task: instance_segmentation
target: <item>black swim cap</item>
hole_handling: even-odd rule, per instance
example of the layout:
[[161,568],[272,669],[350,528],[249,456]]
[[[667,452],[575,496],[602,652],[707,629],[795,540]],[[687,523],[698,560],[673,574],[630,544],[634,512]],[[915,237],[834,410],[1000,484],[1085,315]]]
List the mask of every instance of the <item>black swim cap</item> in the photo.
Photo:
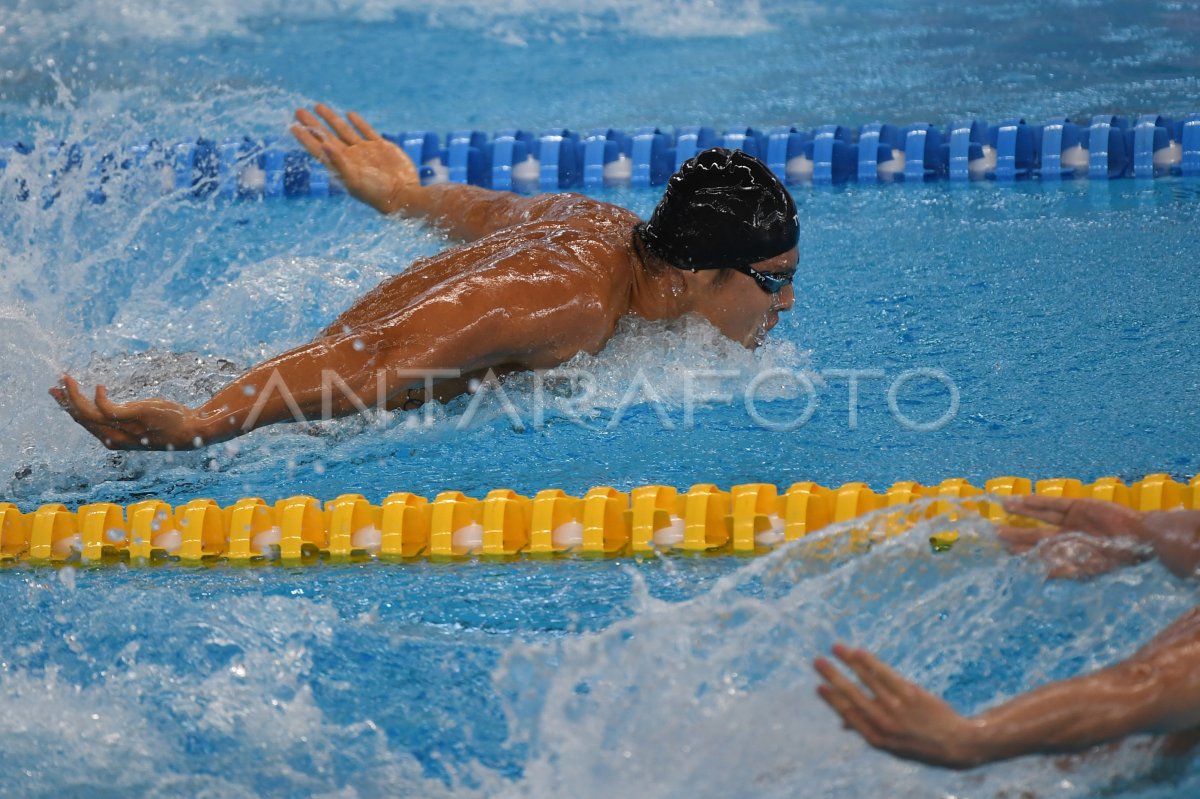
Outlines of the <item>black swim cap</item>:
[[644,242],[651,252],[676,267],[697,270],[724,268],[743,268],[786,252],[797,245],[799,231],[797,210],[793,199],[783,183],[759,160],[739,150],[711,148],[690,159],[669,179],[665,194],[648,222],[638,228]]

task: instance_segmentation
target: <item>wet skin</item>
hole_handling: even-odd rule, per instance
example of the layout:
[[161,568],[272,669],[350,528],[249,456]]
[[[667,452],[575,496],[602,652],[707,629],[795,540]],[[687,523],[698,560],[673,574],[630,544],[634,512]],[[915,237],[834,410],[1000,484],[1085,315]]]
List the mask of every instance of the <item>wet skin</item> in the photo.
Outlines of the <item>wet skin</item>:
[[[832,653],[859,679],[858,684],[846,677],[830,659],[818,658],[814,665],[823,681],[817,691],[847,726],[860,734],[872,746],[903,758],[943,767],[961,769],[1027,754],[1070,753],[1139,733],[1166,733],[1165,753],[1180,754],[1195,745],[1200,728],[1200,610],[1199,606],[1184,614],[1127,660],[1090,674],[1042,686],[967,719],[943,700],[906,679],[869,652],[837,644]],[[1017,553],[1035,549],[1050,565],[1050,576],[1085,577],[1132,562],[1128,549],[1105,546],[1111,539],[1128,538],[1149,546],[1162,563],[1177,576],[1194,578],[1200,565],[1200,511],[1141,512],[1098,500],[1032,496],[1006,501],[1006,511],[1050,525],[1041,527],[1002,526],[999,536]],[[1085,540],[1062,534],[1073,530],[1088,534]]]
[[[641,220],[626,209],[571,193],[528,197],[453,183],[422,187],[412,161],[355,113],[343,118],[319,104],[315,114],[301,108],[292,132],[308,151],[338,174],[350,194],[382,212],[423,218],[464,244],[419,261],[360,298],[313,341],[254,366],[196,409],[159,399],[114,404],[100,385],[90,399],[69,375],[49,391],[63,409],[110,449],[192,449],[223,441],[272,423],[345,415],[371,407],[406,407],[410,399],[423,400],[426,374],[441,370],[432,391],[441,400],[463,392],[472,378],[512,371],[557,366],[580,352],[597,353],[611,337],[619,319],[630,314],[649,320],[672,319],[690,313],[704,317],[725,336],[755,348],[795,300],[790,284],[777,294],[766,293],[747,274],[714,270],[693,273],[666,265],[634,244],[633,228]],[[796,249],[753,265],[758,272],[773,274],[795,272],[798,257]]]

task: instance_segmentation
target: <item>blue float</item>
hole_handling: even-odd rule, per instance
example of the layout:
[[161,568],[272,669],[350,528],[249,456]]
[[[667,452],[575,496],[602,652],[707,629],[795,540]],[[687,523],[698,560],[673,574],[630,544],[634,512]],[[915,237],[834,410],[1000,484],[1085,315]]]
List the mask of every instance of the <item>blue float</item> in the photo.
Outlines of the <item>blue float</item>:
[[1125,174],[1130,161],[1126,136],[1128,121],[1123,117],[1111,115],[1098,115],[1093,117],[1088,129],[1089,179],[1111,179],[1120,177]]
[[857,154],[857,167],[856,180],[865,183],[874,183],[882,179],[892,179],[896,173],[902,171],[903,165],[895,154],[903,153],[905,145],[905,130],[893,125],[882,123],[870,123],[860,127]]
[[965,119],[952,122],[949,131],[948,172],[950,181],[965,181],[984,177],[988,167],[995,167],[985,163],[985,147],[990,148],[988,144],[988,126],[986,121],[977,119]]
[[924,123],[909,125],[905,134],[905,159],[903,175],[906,181],[921,181],[937,179],[945,173],[946,161],[946,149],[943,144],[940,130],[934,126]]
[[447,159],[448,181],[454,183],[490,186],[490,179],[488,137],[485,132],[474,130],[457,130],[450,133],[447,149]]
[[788,182],[796,182],[795,178],[789,172],[789,165],[795,159],[802,158],[808,141],[808,135],[792,126],[779,126],[768,129],[766,133],[766,156],[765,160],[768,166],[777,177]]
[[1064,117],[1048,119],[1043,125],[1040,146],[1040,158],[1037,173],[1042,179],[1057,180],[1085,175],[1087,171],[1088,155],[1084,140],[1084,130]]
[[1041,131],[1020,118],[1013,118],[1002,121],[990,132],[996,152],[995,179],[999,181],[1010,181],[1031,176],[1038,167],[1037,152],[1035,142]]
[[[491,189],[510,191],[515,189],[523,165],[532,160],[536,167],[536,158],[534,154],[534,138],[531,133],[518,129],[500,130],[496,135],[491,146]],[[514,169],[519,174],[514,178]]]
[[576,186],[581,173],[579,162],[579,135],[566,128],[545,130],[534,143],[536,149],[535,154],[540,163],[538,186],[542,191],[551,191],[569,188]]
[[719,145],[720,141],[712,128],[700,126],[688,126],[677,129],[674,170],[678,170],[682,164],[702,151]]
[[630,138],[621,131],[611,128],[592,130],[582,140],[583,164],[583,185],[588,188],[600,188],[607,184],[618,185],[629,185],[631,181]]
[[852,175],[855,168],[856,151],[851,142],[850,131],[842,126],[829,124],[818,127],[814,132],[813,139],[807,148],[809,157],[813,163],[812,182],[816,184],[825,185],[844,182]]
[[674,155],[671,137],[655,127],[641,127],[636,130],[631,141],[631,158],[632,162],[631,185],[637,188],[662,185],[673,171]]
[[1183,119],[1180,126],[1179,140],[1182,148],[1181,173],[1186,176],[1200,176],[1200,114],[1192,114]]
[[309,164],[313,162],[306,152],[295,150],[289,150],[284,152],[283,163],[283,175],[282,186],[283,196],[290,197],[309,196]]
[[418,130],[405,132],[398,140],[391,139],[394,143],[398,143],[417,167],[423,185],[444,182],[448,179],[438,133]]
[[739,126],[724,130],[720,146],[730,149],[740,150],[756,158],[765,159],[767,147],[766,136],[755,128],[744,126]]
[[1159,115],[1140,115],[1133,129],[1133,176],[1139,178],[1152,178],[1157,175],[1169,173],[1177,164],[1174,151],[1173,132],[1176,127],[1172,121]]
[[261,166],[264,173],[263,192],[266,197],[277,197],[284,196],[284,189],[286,165],[286,151],[280,148],[274,139],[266,139],[263,144],[263,154],[261,158]]

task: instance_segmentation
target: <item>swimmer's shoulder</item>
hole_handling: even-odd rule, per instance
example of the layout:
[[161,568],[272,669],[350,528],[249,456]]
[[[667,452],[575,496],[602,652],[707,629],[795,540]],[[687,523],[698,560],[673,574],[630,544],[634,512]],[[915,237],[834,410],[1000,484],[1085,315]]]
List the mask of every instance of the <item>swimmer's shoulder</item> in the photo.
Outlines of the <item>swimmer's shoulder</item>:
[[529,221],[561,222],[584,225],[610,226],[612,225],[632,227],[640,221],[636,214],[620,206],[573,192],[540,195],[532,200]]

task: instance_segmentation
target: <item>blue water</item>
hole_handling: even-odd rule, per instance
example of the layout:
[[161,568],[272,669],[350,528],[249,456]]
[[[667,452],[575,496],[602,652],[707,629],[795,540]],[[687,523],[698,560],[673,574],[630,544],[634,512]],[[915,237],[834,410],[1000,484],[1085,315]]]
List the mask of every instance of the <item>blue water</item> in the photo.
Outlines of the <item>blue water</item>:
[[[432,414],[269,429],[203,453],[110,455],[64,418],[44,392],[66,368],[124,398],[159,393],[196,403],[242,366],[308,339],[367,288],[446,243],[434,233],[340,199],[254,202],[158,200],[133,178],[97,207],[69,180],[52,189],[53,143],[281,134],[293,107],[318,100],[360,110],[383,130],[661,124],[943,122],[952,117],[1198,111],[1197,3],[914,3],[561,3],[549,14],[520,3],[121,3],[92,0],[0,8],[0,138],[36,142],[39,155],[19,168],[37,201],[14,203],[14,183],[0,184],[0,496],[28,510],[42,503],[314,494],[463,491],[669,484],[864,480],[881,490],[895,480],[1121,475],[1200,473],[1200,365],[1190,353],[1200,331],[1189,286],[1200,203],[1195,181],[795,189],[803,223],[796,305],[756,355],[729,344],[703,324],[628,325],[603,353],[568,364],[595,377],[595,392],[534,414],[535,393],[527,377],[505,384],[516,419],[498,401],[456,401]],[[815,701],[808,663],[838,637],[868,645],[966,712],[1128,654],[1194,601],[1195,591],[1151,564],[1082,585],[1046,582],[1036,562],[1004,556],[982,524],[962,547],[933,558],[921,529],[892,545],[827,563],[794,551],[751,562],[735,559],[439,565],[321,564],[303,568],[6,569],[0,573],[0,700],[7,720],[0,751],[23,771],[5,785],[11,795],[628,795],[997,795],[1018,785],[1044,796],[1181,796],[1196,793],[1195,768],[1160,763],[1145,740],[1062,770],[1038,757],[960,777],[896,762],[866,750]],[[934,370],[958,391],[958,409],[939,430],[909,430],[888,405],[888,388],[908,369]],[[895,396],[902,418],[928,424],[950,408],[947,383],[916,378]],[[756,424],[740,396],[768,371],[757,398],[762,417],[786,423],[811,406],[795,375],[816,386],[811,419],[786,433]],[[688,419],[684,380],[704,369],[727,372]],[[658,201],[655,190],[602,193],[643,215]],[[853,425],[840,370],[865,370]],[[654,391],[621,401],[638,376]]]

